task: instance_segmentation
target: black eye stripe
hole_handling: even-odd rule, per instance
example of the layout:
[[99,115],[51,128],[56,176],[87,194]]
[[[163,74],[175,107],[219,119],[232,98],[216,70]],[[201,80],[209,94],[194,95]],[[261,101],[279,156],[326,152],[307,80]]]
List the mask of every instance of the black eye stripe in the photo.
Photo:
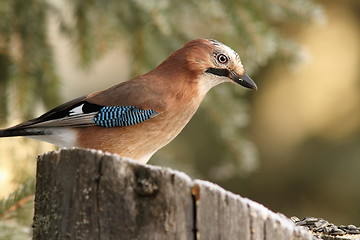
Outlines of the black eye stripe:
[[220,76],[228,77],[229,75],[229,71],[226,69],[219,69],[213,68],[209,68],[204,72],[210,73],[215,75]]

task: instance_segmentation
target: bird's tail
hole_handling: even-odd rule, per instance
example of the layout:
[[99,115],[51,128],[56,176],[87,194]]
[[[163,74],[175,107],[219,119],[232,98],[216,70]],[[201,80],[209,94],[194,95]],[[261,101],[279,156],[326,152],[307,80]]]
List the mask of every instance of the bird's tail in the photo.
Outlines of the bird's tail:
[[6,129],[0,130],[0,138],[3,137],[8,137],[25,136],[32,136],[41,135],[45,135],[45,133],[43,130],[39,129],[33,129],[29,128],[25,129],[11,128]]

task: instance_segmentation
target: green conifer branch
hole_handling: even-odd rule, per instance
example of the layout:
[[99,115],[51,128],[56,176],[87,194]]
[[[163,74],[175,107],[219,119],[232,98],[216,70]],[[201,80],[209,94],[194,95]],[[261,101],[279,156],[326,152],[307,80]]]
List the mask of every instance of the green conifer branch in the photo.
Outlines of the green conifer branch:
[[25,204],[33,199],[35,192],[35,179],[29,179],[26,181],[18,187],[15,191],[10,194],[5,198],[0,200],[0,219],[5,219],[16,215],[16,212]]

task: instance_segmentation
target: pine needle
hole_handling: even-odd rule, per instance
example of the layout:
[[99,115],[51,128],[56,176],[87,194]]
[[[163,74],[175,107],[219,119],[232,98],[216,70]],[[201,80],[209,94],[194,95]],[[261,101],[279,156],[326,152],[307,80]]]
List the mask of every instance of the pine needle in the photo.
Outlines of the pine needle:
[[4,219],[11,216],[15,215],[18,210],[22,208],[25,204],[33,199],[35,191],[35,179],[28,179],[13,192],[10,194],[5,198],[0,200],[0,219]]

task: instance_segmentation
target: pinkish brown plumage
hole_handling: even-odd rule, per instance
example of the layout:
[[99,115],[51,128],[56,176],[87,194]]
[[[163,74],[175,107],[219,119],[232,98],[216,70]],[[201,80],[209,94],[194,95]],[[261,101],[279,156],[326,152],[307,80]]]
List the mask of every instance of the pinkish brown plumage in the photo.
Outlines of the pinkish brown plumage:
[[0,137],[17,136],[24,136],[48,142],[67,147],[80,147],[97,149],[114,153],[146,163],[155,152],[167,144],[179,134],[195,113],[206,94],[212,87],[223,82],[236,82],[245,87],[256,89],[256,85],[246,74],[239,57],[232,49],[214,40],[198,39],[189,42],[182,48],[176,51],[157,67],[153,70],[141,76],[119,84],[109,89],[70,101],[44,114],[40,117],[7,129],[0,130]]

